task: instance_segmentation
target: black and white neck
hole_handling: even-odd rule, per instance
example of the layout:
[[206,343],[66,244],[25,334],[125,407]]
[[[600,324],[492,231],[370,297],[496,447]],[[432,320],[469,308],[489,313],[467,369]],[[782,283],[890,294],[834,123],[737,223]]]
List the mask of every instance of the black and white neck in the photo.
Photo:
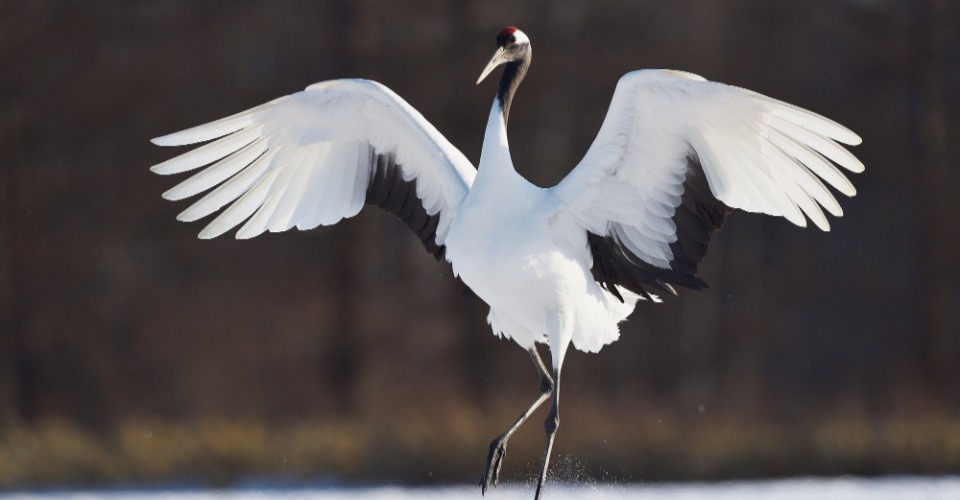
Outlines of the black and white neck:
[[504,67],[495,100],[506,125],[515,92],[524,78],[532,60],[532,49],[529,38],[521,31],[514,27],[506,27],[497,35],[497,49],[477,81],[478,84],[494,69],[502,64]]
[[513,98],[521,82],[524,78],[529,68],[532,58],[532,49],[530,44],[526,37],[522,32],[516,31],[514,35],[518,34],[522,36],[525,42],[521,44],[517,43],[519,58],[511,61],[505,64],[497,92],[496,99],[500,106],[504,122],[507,122]]
[[470,192],[471,199],[485,199],[496,205],[505,199],[525,199],[516,190],[526,190],[532,185],[516,172],[511,158],[507,135],[507,120],[514,95],[530,64],[531,56],[530,41],[524,33],[510,26],[501,31],[497,38],[497,49],[477,80],[478,84],[495,69],[501,65],[505,65],[496,96],[491,107],[484,136],[477,176]]

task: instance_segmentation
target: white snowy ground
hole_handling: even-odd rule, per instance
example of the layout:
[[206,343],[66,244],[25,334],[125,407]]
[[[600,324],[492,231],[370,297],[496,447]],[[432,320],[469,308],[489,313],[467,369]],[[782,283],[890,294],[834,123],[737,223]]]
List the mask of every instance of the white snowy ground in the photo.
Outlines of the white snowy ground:
[[[803,478],[782,480],[705,483],[623,484],[602,483],[587,485],[571,486],[558,484],[548,485],[543,497],[550,500],[571,500],[575,499],[688,500],[700,499],[725,500],[960,500],[960,476],[945,477],[823,478]],[[336,499],[407,500],[481,500],[479,487],[465,486],[427,488],[385,487],[362,487],[195,489],[154,490],[146,489],[86,491],[22,492],[0,493],[0,500],[64,500],[69,499],[92,500],[211,500],[215,499],[238,500],[332,500]],[[529,487],[503,486],[487,493],[483,500],[527,500],[533,496]]]

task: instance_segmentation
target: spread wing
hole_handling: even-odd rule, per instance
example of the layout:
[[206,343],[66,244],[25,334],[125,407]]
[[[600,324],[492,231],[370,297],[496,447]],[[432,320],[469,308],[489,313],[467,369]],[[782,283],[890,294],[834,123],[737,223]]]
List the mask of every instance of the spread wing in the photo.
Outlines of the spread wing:
[[845,195],[854,196],[855,188],[836,166],[860,173],[865,166],[838,143],[857,145],[861,139],[850,130],[810,111],[737,87],[707,81],[697,75],[669,70],[645,70],[629,73],[620,79],[600,132],[579,165],[553,189],[558,208],[555,227],[584,231],[593,261],[592,275],[602,286],[621,299],[617,285],[649,298],[648,288],[675,294],[671,284],[701,289],[707,284],[697,276],[697,265],[705,255],[710,240],[732,208],[784,217],[802,227],[810,219],[820,230],[830,230],[824,210],[839,218],[843,210],[825,183]]
[[228,206],[199,233],[200,238],[214,238],[242,224],[235,237],[248,239],[266,231],[279,232],[295,227],[304,230],[334,223],[357,214],[365,203],[377,205],[399,217],[421,239],[428,251],[441,259],[447,230],[476,175],[476,168],[409,104],[385,86],[369,80],[339,80],[317,83],[299,92],[223,119],[152,140],[157,146],[177,146],[217,140],[150,168],[153,172],[167,176],[206,167],[163,194],[166,199],[179,200],[211,190],[179,215],[181,221],[195,221]]

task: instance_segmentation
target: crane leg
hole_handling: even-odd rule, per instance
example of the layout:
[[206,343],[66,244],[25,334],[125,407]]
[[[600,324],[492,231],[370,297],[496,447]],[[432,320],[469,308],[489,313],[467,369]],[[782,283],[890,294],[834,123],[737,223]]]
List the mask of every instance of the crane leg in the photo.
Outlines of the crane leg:
[[506,455],[507,442],[514,432],[526,421],[530,414],[546,401],[554,391],[554,381],[535,347],[533,347],[528,351],[541,379],[540,390],[537,397],[506,432],[491,442],[486,464],[486,468],[480,483],[482,494],[486,492],[490,485],[497,486],[502,463]]
[[535,500],[540,500],[542,489],[546,480],[548,471],[550,458],[556,432],[559,425],[559,416],[558,409],[560,373],[555,367],[554,372],[554,378],[555,384],[552,393],[552,403],[550,411],[544,424],[546,436],[541,471],[538,480],[535,496]]

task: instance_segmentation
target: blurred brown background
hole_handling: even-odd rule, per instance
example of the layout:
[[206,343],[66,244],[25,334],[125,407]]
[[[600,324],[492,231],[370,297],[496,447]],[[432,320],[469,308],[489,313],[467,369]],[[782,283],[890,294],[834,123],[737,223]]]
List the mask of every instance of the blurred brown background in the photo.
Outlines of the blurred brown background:
[[[631,69],[673,67],[755,90],[827,115],[860,133],[865,143],[854,150],[868,168],[852,178],[859,191],[829,234],[739,212],[717,237],[701,270],[712,289],[638,307],[618,342],[596,355],[571,353],[565,366],[563,420],[556,451],[577,473],[615,480],[698,479],[820,473],[939,473],[960,471],[960,271],[957,263],[960,168],[960,3],[950,0],[716,1],[355,1],[0,1],[0,486],[121,480],[232,480],[250,475],[354,478],[419,482],[477,480],[490,439],[502,432],[536,392],[538,381],[523,350],[490,335],[482,303],[462,304],[448,265],[435,262],[399,222],[372,209],[333,228],[265,236],[249,241],[195,239],[203,224],[181,224],[174,216],[188,205],[159,198],[177,179],[154,176],[147,168],[181,151],[152,147],[148,139],[233,113],[322,80],[344,77],[373,78],[396,90],[476,163],[495,84],[473,85],[503,25],[518,25],[532,38],[534,64],[512,110],[511,141],[518,170],[540,185],[554,185],[580,159],[599,127],[618,77]],[[538,413],[513,444],[504,472],[522,479],[538,462],[542,430]]]

